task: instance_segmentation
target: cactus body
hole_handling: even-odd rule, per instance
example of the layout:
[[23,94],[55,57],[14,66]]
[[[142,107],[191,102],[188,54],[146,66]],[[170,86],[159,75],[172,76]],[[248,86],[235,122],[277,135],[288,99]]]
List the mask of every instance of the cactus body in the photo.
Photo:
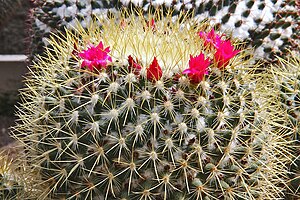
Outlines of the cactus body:
[[[82,26],[77,27],[75,33],[67,31],[66,37],[58,42],[52,40],[53,49],[48,51],[47,57],[38,61],[27,81],[27,89],[21,93],[23,100],[19,114],[20,122],[15,128],[15,136],[24,143],[28,153],[26,159],[39,170],[42,180],[50,185],[48,192],[50,198],[59,199],[223,199],[273,199],[281,196],[281,190],[278,184],[284,180],[286,158],[279,155],[275,145],[281,140],[279,136],[274,137],[269,121],[273,117],[266,112],[269,106],[268,102],[260,98],[258,83],[251,76],[252,70],[243,52],[221,66],[216,62],[217,56],[209,63],[216,53],[213,47],[207,46],[199,36],[199,31],[205,31],[205,25],[196,24],[188,20],[172,19],[171,15],[164,18],[160,15],[148,16],[154,21],[146,22],[140,13],[139,17],[120,18],[108,20],[99,17],[100,22],[92,23],[86,32]],[[196,72],[202,74],[200,78],[189,74],[196,61],[201,60],[210,66],[206,72]],[[92,62],[81,58],[101,57],[107,59],[109,54],[110,60],[94,60],[91,68],[86,67]],[[102,47],[101,55],[95,55],[98,47]],[[198,56],[199,52],[205,55],[205,59]]]
[[142,8],[146,14],[158,8],[165,10],[172,9],[175,16],[181,11],[192,13],[194,17],[200,21],[207,19],[211,21],[211,25],[218,27],[222,32],[226,31],[231,32],[236,37],[246,41],[251,46],[255,48],[255,56],[257,59],[266,58],[271,61],[275,59],[274,55],[284,56],[291,49],[299,50],[299,5],[294,1],[254,1],[250,0],[244,1],[237,0],[233,1],[177,1],[167,0],[163,1],[153,0],[151,1],[147,0],[129,1],[125,0],[115,1],[102,1],[98,0],[86,1],[76,1],[70,0],[64,1],[58,0],[45,2],[36,0],[37,7],[33,11],[33,20],[34,40],[32,48],[33,53],[41,53],[45,44],[47,45],[46,39],[49,38],[49,33],[58,30],[64,31],[65,27],[71,29],[75,24],[77,18],[84,27],[96,15],[102,13],[111,13],[118,9],[131,9]]

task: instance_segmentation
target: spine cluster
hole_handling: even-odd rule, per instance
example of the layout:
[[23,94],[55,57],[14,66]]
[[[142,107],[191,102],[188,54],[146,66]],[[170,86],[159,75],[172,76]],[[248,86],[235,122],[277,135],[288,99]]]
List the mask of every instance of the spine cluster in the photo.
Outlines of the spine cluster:
[[26,150],[26,161],[37,169],[41,182],[49,186],[43,195],[56,199],[221,199],[270,199],[279,198],[281,194],[280,184],[284,181],[286,157],[279,154],[277,147],[278,143],[284,144],[280,137],[272,132],[272,120],[275,115],[269,112],[270,105],[268,101],[260,97],[258,80],[263,77],[257,74],[255,80],[252,75],[255,69],[251,69],[244,51],[236,50],[234,42],[212,30],[201,29],[201,25],[179,20],[171,23],[168,18],[150,17],[148,21],[134,16],[121,20],[99,21],[92,24],[87,32],[80,26],[75,29],[76,33],[69,31],[64,39],[52,41],[53,49],[48,52],[47,57],[39,59],[27,80],[27,88],[21,93],[23,102],[20,107],[18,115],[20,119],[15,129],[15,136],[23,143]]

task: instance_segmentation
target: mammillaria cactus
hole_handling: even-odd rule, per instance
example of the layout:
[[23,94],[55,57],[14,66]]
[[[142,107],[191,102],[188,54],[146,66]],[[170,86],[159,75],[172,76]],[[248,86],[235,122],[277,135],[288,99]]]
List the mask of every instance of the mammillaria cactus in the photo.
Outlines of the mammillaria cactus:
[[115,12],[116,9],[133,8],[142,8],[146,14],[150,11],[158,7],[163,10],[173,9],[175,14],[181,11],[191,12],[193,16],[200,21],[207,19],[211,21],[211,25],[216,26],[223,32],[227,31],[232,32],[233,36],[247,41],[249,45],[256,48],[254,55],[257,59],[263,58],[274,59],[274,55],[284,56],[291,49],[299,50],[299,8],[295,1],[255,1],[251,0],[243,1],[239,0],[229,1],[214,1],[210,0],[200,1],[187,1],[177,0],[179,1],[167,0],[162,1],[156,0],[126,0],[114,1],[90,0],[82,1],[68,0],[64,1],[60,0],[43,1],[39,0],[35,0],[36,8],[33,9],[33,42],[31,46],[33,53],[41,53],[45,44],[48,44],[46,40],[49,36],[51,32],[58,30],[64,31],[64,28],[72,29],[78,19],[85,28],[95,15],[102,13],[108,13]]
[[46,57],[40,58],[34,66],[27,80],[27,88],[21,94],[23,101],[19,108],[19,121],[15,129],[15,136],[23,143],[27,153],[26,159],[39,170],[43,182],[51,185],[46,192],[50,198],[59,199],[273,199],[281,196],[281,185],[285,178],[287,155],[282,156],[276,147],[280,143],[280,150],[285,150],[284,142],[279,135],[273,134],[270,123],[276,115],[265,111],[272,105],[259,94],[259,73],[254,80],[251,72],[256,70],[249,63],[245,51],[237,49],[238,44],[224,35],[219,34],[212,29],[206,30],[207,24],[198,24],[184,16],[174,20],[170,14],[164,18],[159,11],[154,15],[149,15],[147,22],[142,15],[107,19],[101,17],[89,26],[87,32],[81,25],[72,31],[67,31],[65,38],[52,40]]

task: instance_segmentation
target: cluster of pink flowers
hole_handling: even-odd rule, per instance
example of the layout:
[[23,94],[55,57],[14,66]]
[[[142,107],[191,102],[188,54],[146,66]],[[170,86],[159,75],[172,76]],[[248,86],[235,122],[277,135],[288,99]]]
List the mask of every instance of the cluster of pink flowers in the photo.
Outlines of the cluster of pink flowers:
[[[189,68],[183,71],[182,74],[186,74],[189,78],[192,84],[196,84],[200,83],[203,79],[205,75],[209,74],[209,67],[211,63],[220,69],[224,69],[229,63],[230,59],[240,52],[240,50],[234,50],[234,46],[231,44],[230,40],[222,40],[220,35],[216,34],[213,29],[209,33],[201,32],[199,33],[199,37],[204,41],[204,45],[209,48],[215,51],[213,62],[208,58],[205,59],[205,55],[201,53],[195,56],[190,55],[189,64]],[[104,48],[102,40],[97,47],[90,45],[88,49],[83,51],[78,54],[83,60],[81,67],[83,68],[87,68],[92,71],[97,70],[99,71],[106,68],[107,64],[113,60],[109,55],[110,50],[109,47]],[[159,65],[156,57],[155,56],[152,62],[146,71],[146,76],[147,80],[154,82],[158,80],[162,77],[163,73],[161,68]],[[139,74],[142,68],[138,61],[133,59],[130,54],[128,57],[128,69],[132,72],[137,75]]]
[[[215,49],[214,59],[213,61],[219,69],[224,69],[229,63],[230,59],[240,52],[240,50],[234,50],[234,46],[231,44],[230,40],[222,40],[221,38],[222,36],[215,33],[214,29],[207,33],[203,32],[199,33],[200,38],[204,40],[204,46],[208,47],[209,48]],[[194,57],[190,56],[189,67],[189,68],[183,71],[183,74],[187,74],[191,82],[192,83],[196,84],[200,82],[203,78],[203,76],[208,74],[208,68],[211,62],[209,59],[210,58],[204,59],[204,55],[205,54],[201,53],[199,55]]]

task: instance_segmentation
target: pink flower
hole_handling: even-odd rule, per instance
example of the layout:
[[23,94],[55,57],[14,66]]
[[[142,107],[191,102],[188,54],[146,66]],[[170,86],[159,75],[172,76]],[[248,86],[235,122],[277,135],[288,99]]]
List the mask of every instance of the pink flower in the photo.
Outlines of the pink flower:
[[211,30],[211,31],[207,33],[200,31],[199,33],[200,39],[201,37],[204,41],[204,44],[205,46],[212,45],[213,47],[218,48],[221,42],[222,42],[221,37],[220,35],[216,34],[215,33],[214,29]]
[[189,78],[191,83],[196,84],[197,84],[202,81],[203,78],[205,74],[208,74],[208,67],[210,64],[209,58],[205,59],[204,58],[204,53],[203,55],[202,53],[197,56],[193,57],[191,54],[190,57],[189,64],[189,68],[185,70],[181,73],[186,74],[187,74]]
[[108,54],[110,51],[109,47],[104,48],[102,41],[101,40],[98,46],[96,46],[90,45],[88,49],[83,51],[80,54],[79,52],[79,57],[83,59],[83,61],[81,67],[86,67],[92,71],[94,69],[101,70],[102,68],[106,68],[107,62],[108,61],[112,61],[111,57]]
[[222,69],[226,67],[228,64],[231,58],[233,58],[236,54],[240,52],[240,50],[234,50],[234,46],[232,46],[230,41],[228,40],[226,41],[222,41],[219,46],[216,50],[217,50],[215,54],[214,55],[214,60],[217,64],[218,68]]
[[131,55],[128,56],[128,61],[129,65],[128,67],[129,71],[133,72],[134,74],[138,75],[138,74],[140,71],[142,67],[138,64],[138,62],[133,59]]
[[147,79],[151,81],[155,81],[159,80],[162,76],[162,70],[157,61],[156,57],[154,57],[154,58],[151,64],[150,65],[148,69],[147,67]]

